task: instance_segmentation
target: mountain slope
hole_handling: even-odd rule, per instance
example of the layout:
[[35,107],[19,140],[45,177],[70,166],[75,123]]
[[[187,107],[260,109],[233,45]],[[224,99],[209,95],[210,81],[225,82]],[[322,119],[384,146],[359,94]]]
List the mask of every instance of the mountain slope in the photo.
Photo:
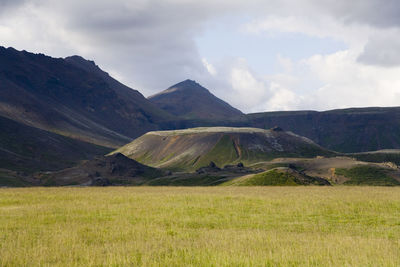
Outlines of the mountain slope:
[[99,146],[70,138],[43,130],[28,126],[18,122],[0,116],[0,169],[4,169],[20,171],[30,174],[36,171],[58,170],[73,166],[82,160],[90,159],[97,155],[101,155],[110,152],[109,148]]
[[[77,56],[56,59],[40,54],[34,54],[9,48],[0,47],[0,115],[26,125],[98,145],[116,148],[149,131],[155,130],[215,126],[252,127],[268,129],[277,125],[295,133],[306,137],[326,148],[342,152],[361,152],[387,149],[400,148],[400,107],[386,108],[363,108],[336,110],[321,112],[312,111],[270,112],[243,115],[238,111],[214,96],[206,89],[194,82],[189,80],[182,82],[147,100],[140,93],[125,86],[111,77],[92,62]],[[168,114],[167,110],[181,117]]]
[[390,107],[386,108],[358,108],[335,110],[321,112],[311,111],[270,112],[251,114],[246,115],[246,121],[232,123],[236,126],[248,126],[267,129],[277,125],[295,133],[309,138],[320,145],[332,150],[342,152],[359,152],[372,151],[386,149],[400,148],[400,107]]
[[242,115],[240,111],[234,108],[227,103],[211,94],[208,90],[192,80],[185,80],[155,95],[149,97],[148,99],[154,103],[160,108],[174,115],[184,117],[182,118],[197,119],[212,119],[231,118]]
[[308,185],[331,185],[327,180],[321,178],[309,176],[292,168],[284,167],[279,167],[260,173],[256,174],[252,174],[236,178],[222,184],[224,186],[230,185],[239,186],[285,186]]
[[65,59],[48,57],[42,54],[35,54],[8,48],[0,47],[0,115],[31,126],[89,142],[112,147],[117,147],[150,130],[159,129],[159,125],[164,123],[173,117],[159,109],[139,93],[121,84],[99,69],[93,62],[87,61],[79,57],[72,57]]
[[120,148],[112,153],[121,153],[142,163],[150,166],[157,167],[181,170],[194,170],[207,165],[211,160],[219,166],[241,162],[248,163],[258,162],[272,159],[278,157],[314,157],[318,155],[332,155],[333,153],[317,145],[308,139],[289,132],[285,132],[278,128],[270,130],[265,130],[253,128],[242,128],[210,127],[208,128],[196,128],[183,130],[150,132],[136,139],[132,142]]
[[152,168],[139,163],[134,160],[128,158],[121,154],[118,153],[110,156],[101,156],[89,161],[84,162],[74,167],[56,172],[41,174],[37,175],[42,185],[52,186],[73,185],[95,185],[99,186],[114,185],[139,185],[157,177],[161,177],[165,175],[163,171]]

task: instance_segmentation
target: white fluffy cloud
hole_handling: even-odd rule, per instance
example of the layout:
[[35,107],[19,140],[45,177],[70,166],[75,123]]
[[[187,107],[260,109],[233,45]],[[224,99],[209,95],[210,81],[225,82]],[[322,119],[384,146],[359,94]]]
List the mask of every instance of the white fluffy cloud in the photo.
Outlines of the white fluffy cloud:
[[[0,0],[0,45],[44,53],[58,57],[79,54],[89,59],[93,59],[105,70],[146,95],[152,94],[182,80],[189,78],[195,79],[220,97],[246,112],[271,110],[310,109],[325,109],[356,106],[399,105],[400,75],[400,18],[400,2],[396,0],[356,0],[352,1],[342,0],[262,0],[234,1],[148,0],[131,1],[119,0],[109,1],[105,0],[67,1],[41,0]],[[235,17],[240,16],[248,18],[248,22],[240,27],[248,34],[256,34],[269,38],[277,33],[299,33],[310,37],[335,39],[346,44],[347,49],[330,54],[316,55],[298,60],[276,55],[276,61],[280,68],[277,72],[270,73],[260,69],[254,69],[245,58],[240,57],[225,59],[219,62],[212,58],[204,58],[196,45],[195,38],[214,23],[212,22],[226,16]]]
[[[278,55],[277,61],[282,65],[282,72],[268,77],[269,81],[277,88],[283,88],[278,95],[270,97],[267,106],[259,106],[267,110],[304,109],[314,109],[323,110],[337,108],[375,106],[395,106],[400,104],[400,57],[398,53],[400,46],[400,28],[397,19],[377,15],[370,21],[360,13],[370,14],[370,11],[364,10],[355,11],[354,17],[343,19],[335,17],[337,10],[332,13],[327,11],[310,16],[296,15],[283,16],[271,15],[255,20],[242,27],[247,33],[270,35],[281,32],[290,33],[301,33],[309,36],[321,38],[330,38],[341,41],[347,44],[348,48],[331,54],[323,55],[318,54],[295,62],[287,58],[283,58]],[[391,8],[398,10],[400,6],[390,1]],[[378,6],[377,1],[365,5],[369,7]],[[386,14],[392,14],[390,10],[385,9]],[[361,3],[355,2],[356,7]]]
[[315,76],[321,80],[324,85],[316,90],[315,94],[312,98],[315,103],[310,103],[320,108],[333,108],[355,106],[359,107],[366,106],[394,106],[399,105],[400,97],[400,67],[390,69],[378,66],[365,65],[357,62],[357,54],[350,51],[342,51],[331,55],[325,56],[314,56],[307,61],[311,71]]

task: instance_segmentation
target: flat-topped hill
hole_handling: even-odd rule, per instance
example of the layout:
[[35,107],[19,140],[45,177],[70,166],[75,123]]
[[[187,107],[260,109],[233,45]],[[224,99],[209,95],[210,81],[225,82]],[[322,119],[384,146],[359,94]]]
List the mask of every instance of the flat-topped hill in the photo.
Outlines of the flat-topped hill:
[[286,132],[277,127],[273,129],[269,130],[254,128],[212,127],[202,127],[182,130],[166,131],[157,131],[149,132],[112,153],[118,152],[149,166],[179,170],[194,170],[200,167],[208,165],[211,160],[221,167],[227,164],[234,164],[239,162],[252,163],[268,160],[279,157],[314,157],[320,155],[331,155],[334,153],[323,148],[306,138],[290,132]]

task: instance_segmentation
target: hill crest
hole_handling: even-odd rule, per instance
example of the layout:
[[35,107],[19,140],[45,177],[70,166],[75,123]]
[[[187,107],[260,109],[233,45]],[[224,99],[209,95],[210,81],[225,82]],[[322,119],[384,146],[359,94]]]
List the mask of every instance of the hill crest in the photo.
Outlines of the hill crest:
[[332,155],[334,153],[323,148],[306,138],[290,132],[267,130],[252,128],[216,127],[201,127],[182,130],[149,132],[136,139],[132,142],[120,148],[112,153],[121,153],[144,164],[154,167],[182,170],[194,170],[200,167],[206,166],[211,160],[220,166],[242,162],[246,164],[269,160],[278,157],[314,157],[320,155]]

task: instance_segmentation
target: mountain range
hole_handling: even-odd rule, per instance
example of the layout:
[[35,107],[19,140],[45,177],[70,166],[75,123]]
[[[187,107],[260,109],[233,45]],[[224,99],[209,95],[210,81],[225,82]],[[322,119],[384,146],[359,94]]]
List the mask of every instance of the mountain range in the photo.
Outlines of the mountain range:
[[78,56],[63,58],[54,58],[41,54],[36,54],[0,46],[0,168],[31,173],[36,171],[59,170],[74,166],[83,160],[91,159],[96,156],[105,154],[130,142],[136,138],[150,131],[171,130],[198,127],[224,126],[229,127],[251,127],[268,129],[279,126],[286,130],[308,138],[323,148],[340,152],[360,152],[400,148],[400,107],[384,108],[361,108],[336,110],[321,112],[311,111],[270,112],[245,114],[212,94],[209,90],[192,80],[186,80],[169,87],[157,94],[147,98],[138,91],[124,85],[113,78],[93,62]]

